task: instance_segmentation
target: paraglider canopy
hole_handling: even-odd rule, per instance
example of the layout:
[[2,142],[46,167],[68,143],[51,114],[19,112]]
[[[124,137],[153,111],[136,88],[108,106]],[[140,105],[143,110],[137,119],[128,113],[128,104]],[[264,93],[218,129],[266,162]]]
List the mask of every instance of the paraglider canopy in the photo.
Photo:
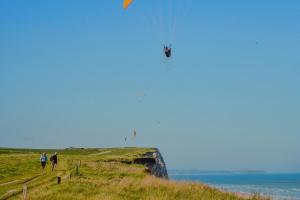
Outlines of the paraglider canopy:
[[129,5],[134,1],[132,0],[124,0],[123,3],[123,8],[126,9],[130,6]]

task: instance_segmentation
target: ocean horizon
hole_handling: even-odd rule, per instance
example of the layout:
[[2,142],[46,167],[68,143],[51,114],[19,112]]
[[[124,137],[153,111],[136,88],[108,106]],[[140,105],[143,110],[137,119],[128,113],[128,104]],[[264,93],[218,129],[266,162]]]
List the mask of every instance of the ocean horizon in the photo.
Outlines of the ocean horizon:
[[200,182],[216,188],[231,192],[235,192],[247,194],[258,194],[271,197],[272,199],[285,200],[300,200],[300,173],[273,173],[261,171],[212,171],[190,170],[168,170],[170,179],[180,181],[191,181]]

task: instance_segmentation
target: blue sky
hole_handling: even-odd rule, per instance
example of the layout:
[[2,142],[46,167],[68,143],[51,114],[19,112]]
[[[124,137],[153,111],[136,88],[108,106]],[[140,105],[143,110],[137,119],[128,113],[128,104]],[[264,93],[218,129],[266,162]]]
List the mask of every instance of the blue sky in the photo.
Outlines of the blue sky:
[[[122,10],[122,1],[75,1],[1,0],[0,8],[0,146],[11,147],[51,148],[75,146],[92,147],[103,147],[124,146],[124,136],[130,136],[133,127],[138,131],[136,141],[129,141],[126,146],[145,146],[158,147],[162,152],[169,168],[186,169],[226,169],[230,170],[251,169],[291,172],[300,171],[299,146],[300,92],[299,93],[300,75],[300,3],[296,1],[201,1],[195,0],[179,1],[135,1],[127,11]],[[173,44],[173,57],[169,59],[164,58],[162,48],[164,44]]]

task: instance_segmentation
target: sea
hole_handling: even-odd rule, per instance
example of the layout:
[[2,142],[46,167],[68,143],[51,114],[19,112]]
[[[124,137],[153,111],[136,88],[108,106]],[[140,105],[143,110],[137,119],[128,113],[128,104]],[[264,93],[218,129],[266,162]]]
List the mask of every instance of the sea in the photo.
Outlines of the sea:
[[170,179],[182,181],[189,181],[200,182],[216,188],[221,189],[226,191],[237,192],[247,194],[258,194],[268,196],[276,200],[300,200],[300,173],[272,173],[249,171],[244,172],[242,171],[210,171],[188,170],[168,170],[169,175]]

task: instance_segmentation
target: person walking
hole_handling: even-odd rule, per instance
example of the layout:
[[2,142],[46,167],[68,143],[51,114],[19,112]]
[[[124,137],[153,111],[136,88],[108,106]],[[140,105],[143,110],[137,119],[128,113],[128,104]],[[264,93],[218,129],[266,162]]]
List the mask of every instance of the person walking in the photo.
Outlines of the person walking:
[[40,158],[40,160],[43,172],[44,172],[46,164],[48,160],[48,158],[45,152],[43,152]]
[[50,160],[52,164],[52,170],[53,172],[56,167],[58,158],[57,160],[57,152],[55,152],[54,155],[53,154],[50,158]]

